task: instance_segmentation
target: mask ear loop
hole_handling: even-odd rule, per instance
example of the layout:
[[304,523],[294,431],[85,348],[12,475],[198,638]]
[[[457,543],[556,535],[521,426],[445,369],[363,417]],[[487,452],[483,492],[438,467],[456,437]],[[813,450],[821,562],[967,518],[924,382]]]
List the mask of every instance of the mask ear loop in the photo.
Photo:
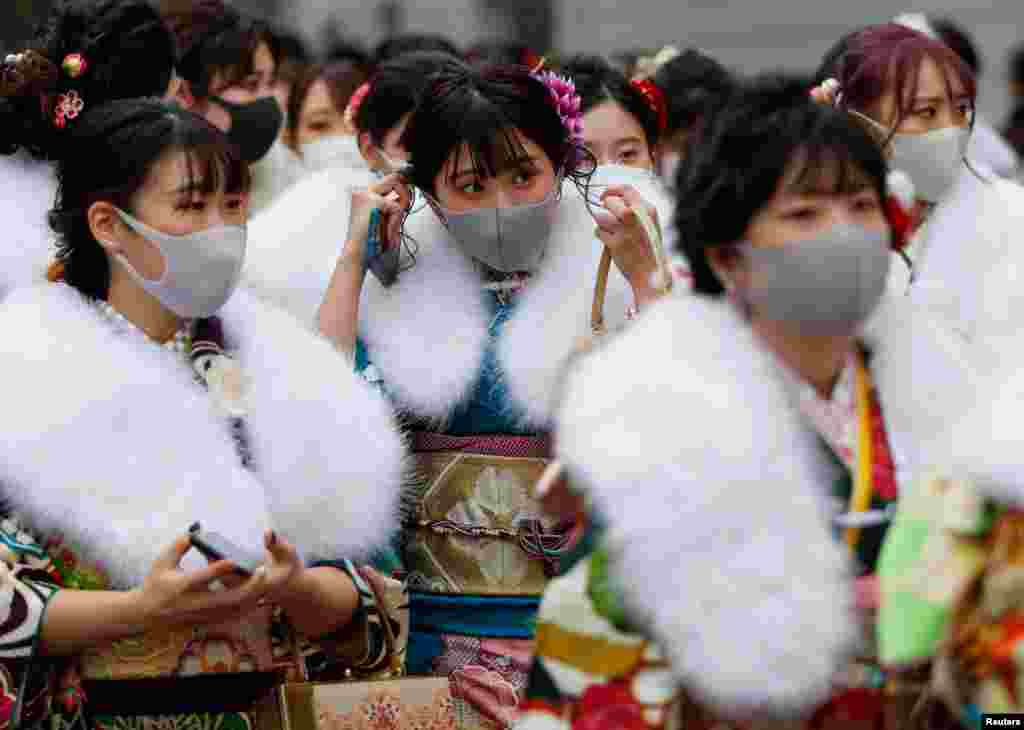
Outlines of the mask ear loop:
[[[414,268],[417,262],[419,250],[419,245],[415,238],[405,232],[405,224],[409,217],[421,209],[413,210],[411,198],[409,206],[403,213],[403,219],[399,231],[400,260],[399,273],[403,273]],[[407,186],[413,191],[419,189],[412,185],[410,178],[411,165],[407,163],[395,171],[400,175]],[[419,192],[429,201],[429,196],[423,191]],[[405,254],[403,263],[401,259],[403,253]]]

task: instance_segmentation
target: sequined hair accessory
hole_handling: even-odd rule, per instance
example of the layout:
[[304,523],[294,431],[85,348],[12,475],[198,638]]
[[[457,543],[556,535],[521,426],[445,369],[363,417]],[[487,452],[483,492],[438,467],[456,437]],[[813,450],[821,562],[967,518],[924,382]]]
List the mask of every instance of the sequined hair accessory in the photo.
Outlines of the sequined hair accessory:
[[635,79],[629,84],[640,93],[649,107],[654,111],[656,115],[659,134],[664,133],[668,126],[668,112],[667,103],[663,93],[659,87],[649,78],[643,79]]
[[343,117],[344,122],[348,129],[353,130],[357,130],[356,119],[360,108],[371,91],[372,87],[370,82],[365,82],[357,88],[350,98],[345,110]]

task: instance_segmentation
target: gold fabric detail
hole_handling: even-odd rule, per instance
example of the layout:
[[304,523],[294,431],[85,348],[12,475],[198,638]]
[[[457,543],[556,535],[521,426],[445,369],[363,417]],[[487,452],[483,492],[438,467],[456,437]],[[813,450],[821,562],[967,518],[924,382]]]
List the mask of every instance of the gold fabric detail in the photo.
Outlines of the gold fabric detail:
[[407,526],[406,561],[414,587],[438,592],[483,595],[537,595],[543,592],[548,580],[544,561],[527,553],[518,540],[520,524],[525,520],[541,519],[550,525],[540,505],[532,496],[532,488],[548,464],[548,460],[539,458],[499,457],[458,452],[436,452],[417,454],[420,482],[411,521]]

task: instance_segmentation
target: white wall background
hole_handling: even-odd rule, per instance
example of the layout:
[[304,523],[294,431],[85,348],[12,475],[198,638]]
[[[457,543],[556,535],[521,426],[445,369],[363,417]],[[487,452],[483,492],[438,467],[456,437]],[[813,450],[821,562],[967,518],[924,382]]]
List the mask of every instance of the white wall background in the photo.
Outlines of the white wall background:
[[[1008,109],[1005,88],[1006,53],[1024,34],[1024,0],[919,0],[917,6],[903,6],[900,0],[675,0],[556,0],[559,48],[566,51],[608,52],[624,48],[660,45],[670,43],[701,48],[729,66],[745,72],[769,69],[812,70],[829,46],[847,31],[864,24],[886,21],[903,10],[948,13],[972,31],[986,66],[981,83],[980,109],[990,118],[999,121]],[[483,36],[499,35],[503,29],[485,27],[489,19],[476,10],[474,0],[403,0],[407,28],[445,33],[464,46]],[[333,11],[355,35],[370,45],[379,40],[374,0],[281,0],[283,17],[312,37]]]

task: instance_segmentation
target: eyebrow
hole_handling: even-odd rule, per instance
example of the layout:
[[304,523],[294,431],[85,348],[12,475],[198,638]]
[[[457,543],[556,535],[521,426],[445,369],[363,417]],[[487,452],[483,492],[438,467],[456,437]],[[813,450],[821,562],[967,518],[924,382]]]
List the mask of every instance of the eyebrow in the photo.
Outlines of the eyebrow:
[[197,181],[193,181],[179,186],[171,191],[171,194],[179,195],[200,192],[200,193],[204,192],[204,181],[201,180]]
[[943,96],[915,97],[912,101],[912,105],[927,104],[938,104],[951,99],[954,102],[966,100],[971,100],[971,95],[965,92],[961,94],[953,95],[950,97]]
[[[530,165],[537,165],[537,158],[528,154],[506,160],[502,167],[496,171],[496,175],[511,168],[521,168]],[[450,178],[453,183],[457,183],[462,178],[468,176],[477,176],[478,173],[476,168],[470,167],[457,172]]]
[[622,138],[615,140],[615,145],[632,144],[642,144],[643,140],[637,136],[632,136],[628,137]]

